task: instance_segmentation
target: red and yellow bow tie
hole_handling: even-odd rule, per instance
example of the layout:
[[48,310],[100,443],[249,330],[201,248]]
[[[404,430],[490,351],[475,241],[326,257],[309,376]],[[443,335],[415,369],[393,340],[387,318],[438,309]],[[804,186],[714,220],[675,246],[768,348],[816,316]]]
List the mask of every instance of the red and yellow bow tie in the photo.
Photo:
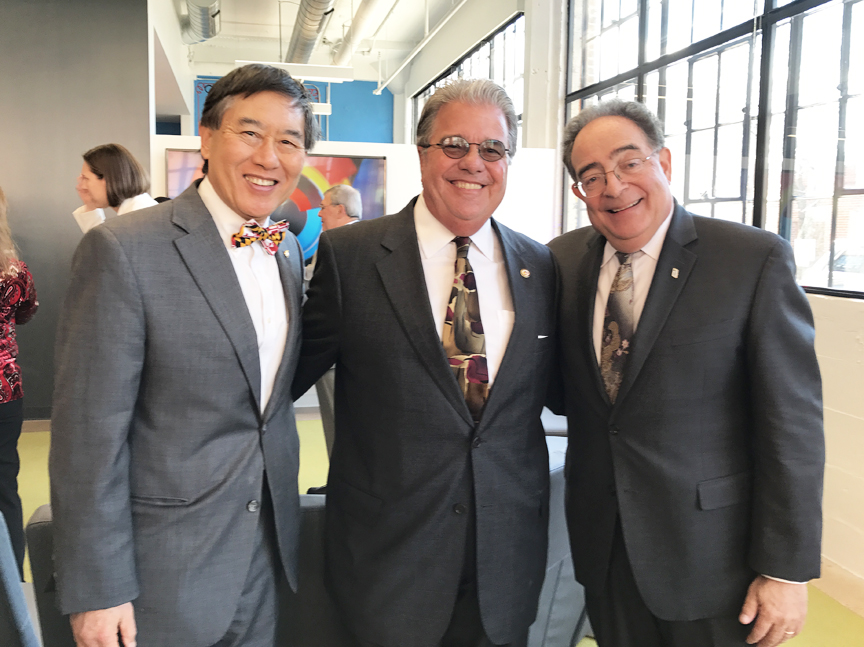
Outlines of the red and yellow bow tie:
[[241,248],[250,245],[256,241],[260,241],[265,251],[271,255],[275,255],[278,250],[278,246],[283,240],[289,225],[286,221],[277,222],[269,227],[265,228],[259,225],[256,221],[252,220],[247,222],[243,225],[238,233],[232,235],[231,239],[232,245],[236,248]]

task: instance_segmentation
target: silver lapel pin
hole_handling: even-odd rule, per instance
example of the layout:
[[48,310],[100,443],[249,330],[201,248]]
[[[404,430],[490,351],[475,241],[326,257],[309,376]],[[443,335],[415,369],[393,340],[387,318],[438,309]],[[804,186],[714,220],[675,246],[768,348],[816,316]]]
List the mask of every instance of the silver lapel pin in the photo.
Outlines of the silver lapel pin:
[[526,279],[530,277],[530,271],[524,268],[520,270],[520,274],[523,278],[527,278]]
[[[284,257],[288,258],[290,255],[289,250],[284,250],[283,253]],[[676,270],[675,270],[676,272],[678,271]],[[676,275],[677,277],[677,274]]]
[[673,268],[671,272],[671,274],[672,278],[677,279],[679,276],[679,272],[678,268]]

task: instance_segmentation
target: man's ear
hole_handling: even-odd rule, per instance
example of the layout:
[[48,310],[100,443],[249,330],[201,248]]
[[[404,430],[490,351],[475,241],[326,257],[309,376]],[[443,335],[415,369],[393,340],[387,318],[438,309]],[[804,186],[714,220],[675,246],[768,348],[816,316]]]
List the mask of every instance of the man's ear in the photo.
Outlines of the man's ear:
[[200,152],[203,159],[209,160],[210,154],[210,148],[212,132],[208,127],[203,126],[199,126],[199,131],[201,148]]
[[667,179],[671,184],[672,169],[671,160],[671,153],[670,149],[663,147],[658,153],[658,158],[660,165]]

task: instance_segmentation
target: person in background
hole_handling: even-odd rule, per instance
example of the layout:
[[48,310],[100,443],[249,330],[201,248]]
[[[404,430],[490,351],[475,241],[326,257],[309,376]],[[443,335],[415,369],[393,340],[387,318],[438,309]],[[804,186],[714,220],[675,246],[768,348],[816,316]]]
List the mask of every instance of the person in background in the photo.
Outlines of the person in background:
[[[338,184],[325,191],[321,202],[319,214],[321,218],[323,232],[359,222],[362,217],[362,196],[358,190],[348,185]],[[335,435],[334,406],[335,368],[331,367],[315,384],[318,399],[328,456],[332,455],[332,449]],[[310,281],[317,261],[317,251],[306,267],[306,281]],[[326,493],[326,486],[322,488],[311,488],[309,493]]]
[[23,424],[23,393],[20,368],[17,362],[18,348],[16,337],[16,325],[25,323],[31,319],[39,306],[32,277],[25,263],[17,258],[7,218],[7,202],[4,192],[0,188],[0,509],[6,520],[20,575],[23,581],[23,566],[25,547],[21,501],[17,490],[17,478],[20,465],[17,446]]
[[148,193],[150,186],[149,178],[145,170],[126,148],[118,144],[111,143],[98,146],[87,151],[83,156],[82,170],[77,180],[76,191],[84,204],[72,213],[83,233],[105,221],[104,208],[111,207],[120,215],[158,204]]

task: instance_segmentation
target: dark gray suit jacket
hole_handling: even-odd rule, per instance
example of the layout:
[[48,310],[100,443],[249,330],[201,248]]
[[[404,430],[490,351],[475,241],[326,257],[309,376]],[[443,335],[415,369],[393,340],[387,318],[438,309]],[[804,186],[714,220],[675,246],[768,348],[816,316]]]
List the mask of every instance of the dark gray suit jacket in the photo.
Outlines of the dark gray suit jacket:
[[466,555],[466,535],[476,519],[476,574],[484,628],[494,643],[508,643],[526,630],[536,615],[538,594],[544,578],[548,522],[548,457],[540,415],[546,395],[547,375],[552,366],[555,284],[554,262],[548,248],[493,222],[504,252],[515,314],[515,327],[477,429],[450,369],[434,325],[414,225],[414,200],[398,214],[329,231],[321,238],[317,265],[304,310],[304,341],[293,391],[299,397],[329,366],[336,364],[335,406],[336,433],[327,490],[326,549],[329,587],[349,627],[359,638],[386,647],[421,647],[437,645],[450,621]]
[[66,613],[110,607],[134,600],[140,645],[211,645],[223,636],[234,615],[249,566],[259,513],[247,511],[249,501],[261,501],[266,470],[281,558],[290,584],[295,587],[299,507],[297,479],[299,445],[289,390],[298,356],[301,326],[302,254],[294,236],[288,235],[276,255],[289,315],[288,340],[267,410],[260,411],[260,372],[256,333],[230,259],[213,220],[193,185],[175,200],[113,220],[88,232],[78,247],[58,332],[50,466],[59,606]]
[[576,576],[591,593],[603,592],[617,514],[638,587],[651,612],[666,620],[686,620],[737,613],[756,573],[799,582],[818,577],[820,563],[821,503],[824,455],[820,374],[815,355],[813,319],[805,295],[795,282],[793,254],[787,241],[763,230],[691,215],[677,204],[638,327],[616,404],[611,406],[602,384],[592,339],[593,306],[605,239],[590,227],[565,234],[549,243],[560,265],[561,293],[559,320],[564,401],[569,427],[567,510]]

